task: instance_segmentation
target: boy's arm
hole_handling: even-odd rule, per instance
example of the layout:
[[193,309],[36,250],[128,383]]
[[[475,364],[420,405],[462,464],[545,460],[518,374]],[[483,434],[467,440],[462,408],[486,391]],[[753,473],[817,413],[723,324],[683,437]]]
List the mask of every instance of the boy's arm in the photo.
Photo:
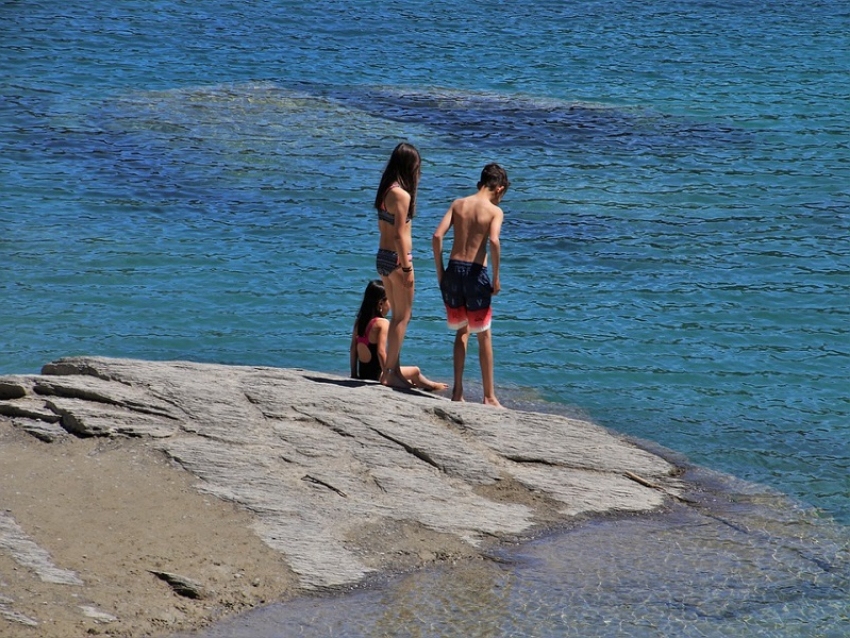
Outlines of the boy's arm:
[[444,272],[444,267],[442,255],[443,249],[443,239],[451,226],[453,221],[452,210],[451,206],[439,224],[432,237],[432,248],[434,256],[436,268],[438,283],[441,283]]
[[500,258],[501,254],[500,241],[500,233],[504,215],[502,209],[498,209],[491,222],[489,235],[490,251],[490,257],[492,268],[492,276],[493,294],[498,294],[501,288],[500,281]]

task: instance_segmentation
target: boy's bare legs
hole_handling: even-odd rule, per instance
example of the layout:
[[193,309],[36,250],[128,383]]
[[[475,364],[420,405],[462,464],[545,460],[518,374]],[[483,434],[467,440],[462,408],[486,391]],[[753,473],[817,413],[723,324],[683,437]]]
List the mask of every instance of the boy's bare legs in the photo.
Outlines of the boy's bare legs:
[[483,402],[488,405],[501,408],[502,407],[495,395],[494,376],[494,362],[492,346],[491,332],[488,328],[488,330],[478,333],[479,357],[482,375],[482,379],[484,398]]
[[453,364],[454,374],[452,398],[453,401],[464,401],[463,382],[463,375],[469,334],[467,326],[457,331],[455,338],[453,349]]

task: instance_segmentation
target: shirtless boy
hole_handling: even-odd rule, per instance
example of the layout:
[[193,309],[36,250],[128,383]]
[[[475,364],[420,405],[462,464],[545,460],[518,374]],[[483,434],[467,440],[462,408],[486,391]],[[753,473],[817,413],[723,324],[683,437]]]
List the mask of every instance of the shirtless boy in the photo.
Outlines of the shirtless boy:
[[[477,193],[455,200],[433,234],[432,245],[441,292],[446,307],[448,327],[456,331],[453,352],[454,381],[452,401],[464,401],[462,381],[469,335],[477,334],[485,404],[501,407],[495,395],[491,333],[491,297],[500,291],[499,269],[500,265],[500,244],[499,237],[504,215],[499,205],[510,184],[505,170],[497,164],[488,164],[482,171]],[[448,265],[445,269],[443,263],[443,238],[453,225],[454,237]],[[489,276],[487,265],[487,245],[489,240],[492,270],[492,281]]]

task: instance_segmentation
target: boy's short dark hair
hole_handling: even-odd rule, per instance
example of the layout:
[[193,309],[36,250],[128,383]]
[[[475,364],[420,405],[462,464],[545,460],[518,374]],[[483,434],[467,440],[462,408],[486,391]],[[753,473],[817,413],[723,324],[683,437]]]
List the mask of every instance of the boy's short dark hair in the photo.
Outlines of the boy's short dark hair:
[[485,186],[492,191],[499,186],[503,186],[507,190],[510,185],[506,170],[496,163],[492,163],[485,166],[482,171],[480,180],[477,185],[478,190]]

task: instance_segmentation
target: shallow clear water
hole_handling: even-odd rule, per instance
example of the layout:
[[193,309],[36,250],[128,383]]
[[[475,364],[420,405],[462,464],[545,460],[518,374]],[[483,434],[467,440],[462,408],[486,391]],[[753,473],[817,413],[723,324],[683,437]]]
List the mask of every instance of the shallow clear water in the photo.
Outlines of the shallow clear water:
[[[850,335],[850,166],[846,118],[850,87],[850,10],[845,2],[621,2],[507,4],[415,1],[401,9],[370,2],[95,2],[82,7],[43,3],[0,3],[0,312],[0,373],[30,373],[59,356],[82,354],[305,367],[346,374],[349,329],[364,286],[374,276],[375,222],[370,202],[388,152],[402,138],[417,144],[425,160],[414,234],[418,295],[403,355],[433,378],[450,378],[451,343],[431,267],[429,236],[453,197],[471,192],[483,163],[497,160],[508,169],[513,185],[504,202],[502,292],[495,307],[496,384],[509,405],[576,411],[618,431],[672,447],[697,463],[776,489],[845,526],[850,522]],[[474,347],[467,371],[473,384],[479,378]]]
[[596,521],[505,551],[493,561],[481,561],[399,577],[381,585],[332,597],[307,597],[268,606],[194,635],[200,638],[279,638],[293,636],[459,636],[470,637],[501,636],[555,637],[671,636],[685,637],[767,636],[789,638],[846,636],[848,622],[847,588],[850,583],[850,553],[845,530],[794,506],[779,495],[723,477],[702,477],[704,491],[695,495],[696,505],[677,506],[665,515]]

